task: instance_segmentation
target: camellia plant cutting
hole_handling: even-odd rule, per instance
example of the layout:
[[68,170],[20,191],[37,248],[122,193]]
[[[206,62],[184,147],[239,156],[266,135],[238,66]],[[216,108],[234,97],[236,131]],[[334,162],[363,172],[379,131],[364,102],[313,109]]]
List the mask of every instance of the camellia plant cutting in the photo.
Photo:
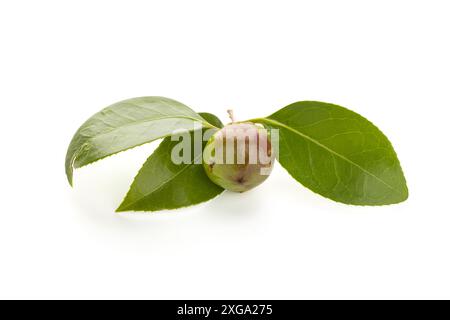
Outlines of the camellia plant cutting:
[[85,122],[74,135],[67,152],[65,166],[68,182],[73,185],[73,170],[126,150],[160,139],[161,143],[149,157],[136,176],[126,197],[116,211],[152,211],[181,208],[210,200],[225,191],[245,192],[259,185],[267,179],[276,160],[296,180],[315,193],[338,202],[354,205],[388,205],[404,201],[409,197],[405,178],[395,151],[387,137],[372,123],[357,113],[338,105],[315,101],[303,101],[292,103],[269,116],[242,121],[235,121],[233,112],[229,110],[231,122],[225,125],[212,113],[197,113],[182,103],[163,97],[151,96],[129,99],[116,103],[100,111]]

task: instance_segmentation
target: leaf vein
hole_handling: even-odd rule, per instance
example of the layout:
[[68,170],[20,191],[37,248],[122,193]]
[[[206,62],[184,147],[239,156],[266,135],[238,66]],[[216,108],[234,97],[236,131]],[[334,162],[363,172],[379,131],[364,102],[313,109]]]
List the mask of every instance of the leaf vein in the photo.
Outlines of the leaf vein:
[[276,120],[268,118],[260,118],[258,119],[254,119],[259,121],[266,122],[275,126],[281,127],[294,133],[315,144],[329,152],[333,154],[347,162],[356,167],[365,173],[369,175],[386,186],[390,189],[396,192],[401,194],[401,192],[396,189],[388,183],[383,180],[374,174],[345,156],[340,154],[332,149],[326,146],[315,139],[299,131]]

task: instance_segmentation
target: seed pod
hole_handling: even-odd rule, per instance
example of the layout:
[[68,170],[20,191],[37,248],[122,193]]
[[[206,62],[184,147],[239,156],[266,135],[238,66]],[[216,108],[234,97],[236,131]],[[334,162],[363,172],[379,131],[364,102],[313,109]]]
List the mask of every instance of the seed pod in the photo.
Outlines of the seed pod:
[[270,138],[267,130],[252,123],[233,123],[226,126],[214,134],[209,140],[204,151],[204,167],[207,175],[213,182],[225,189],[236,192],[244,192],[253,188],[265,181],[272,171],[274,160]]

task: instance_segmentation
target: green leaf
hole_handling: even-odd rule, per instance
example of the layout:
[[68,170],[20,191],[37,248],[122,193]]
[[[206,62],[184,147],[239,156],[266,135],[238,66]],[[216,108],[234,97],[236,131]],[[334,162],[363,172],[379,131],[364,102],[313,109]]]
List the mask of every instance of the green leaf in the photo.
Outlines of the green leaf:
[[203,113],[199,113],[202,117],[204,119],[209,123],[215,127],[218,128],[223,128],[224,125],[218,117],[210,113],[209,113],[201,112]]
[[407,199],[408,191],[405,179],[399,161],[391,144],[385,135],[370,122],[358,114],[340,106],[316,101],[303,101],[294,103],[265,118],[253,120],[269,127],[279,129],[279,162],[294,178],[311,190],[323,196],[342,203],[358,205],[382,205],[398,203]]
[[[161,143],[151,156],[147,160],[135,178],[127,195],[117,210],[117,212],[130,211],[154,211],[166,209],[174,209],[192,205],[207,201],[215,197],[225,190],[212,182],[207,176],[201,164],[194,164],[194,159],[202,159],[202,149],[195,153],[195,148],[192,148],[192,164],[174,164],[171,159],[172,148],[180,142],[172,141],[170,137],[166,137]],[[219,119],[215,115],[204,113],[200,113],[201,116],[217,127],[223,126]],[[191,133],[191,140],[193,137],[193,133]],[[203,142],[203,147],[207,143]]]
[[178,129],[193,130],[195,122],[201,122],[204,127],[214,127],[188,107],[174,100],[162,97],[141,97],[122,101],[107,107],[87,120],[78,130],[74,136],[69,146],[66,157],[65,166],[68,181],[72,186],[73,169],[81,167],[122,151],[138,146],[169,135]]

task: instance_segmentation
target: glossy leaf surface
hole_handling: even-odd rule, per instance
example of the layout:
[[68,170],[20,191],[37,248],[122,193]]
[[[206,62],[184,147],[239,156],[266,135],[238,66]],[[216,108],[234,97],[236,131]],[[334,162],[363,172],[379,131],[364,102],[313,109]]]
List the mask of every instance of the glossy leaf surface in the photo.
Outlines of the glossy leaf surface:
[[272,128],[279,129],[279,162],[295,179],[313,191],[323,196],[342,203],[358,205],[383,205],[401,202],[407,199],[408,191],[404,175],[395,151],[386,136],[374,125],[359,114],[337,105],[313,101],[304,101],[294,103],[265,118],[253,120]]
[[90,118],[81,126],[72,139],[67,152],[65,164],[66,173],[69,183],[72,184],[73,174],[73,168],[78,168],[94,162],[109,156],[172,134],[176,130],[192,131],[194,127],[194,122],[198,122],[205,127],[213,127],[190,108],[174,100],[162,97],[141,97],[121,101],[104,109]]
[[[173,147],[179,143],[178,141],[171,141],[171,137],[167,137],[147,160],[135,178],[126,197],[120,206],[116,211],[153,211],[165,209],[174,209],[192,205],[207,201],[215,197],[224,191],[224,190],[212,182],[207,176],[201,164],[195,164],[194,160],[202,158],[202,150],[196,153],[193,147],[192,160],[193,164],[176,164],[171,161],[171,154]],[[216,127],[221,127],[223,126],[219,119],[212,114],[200,113],[201,116]]]

